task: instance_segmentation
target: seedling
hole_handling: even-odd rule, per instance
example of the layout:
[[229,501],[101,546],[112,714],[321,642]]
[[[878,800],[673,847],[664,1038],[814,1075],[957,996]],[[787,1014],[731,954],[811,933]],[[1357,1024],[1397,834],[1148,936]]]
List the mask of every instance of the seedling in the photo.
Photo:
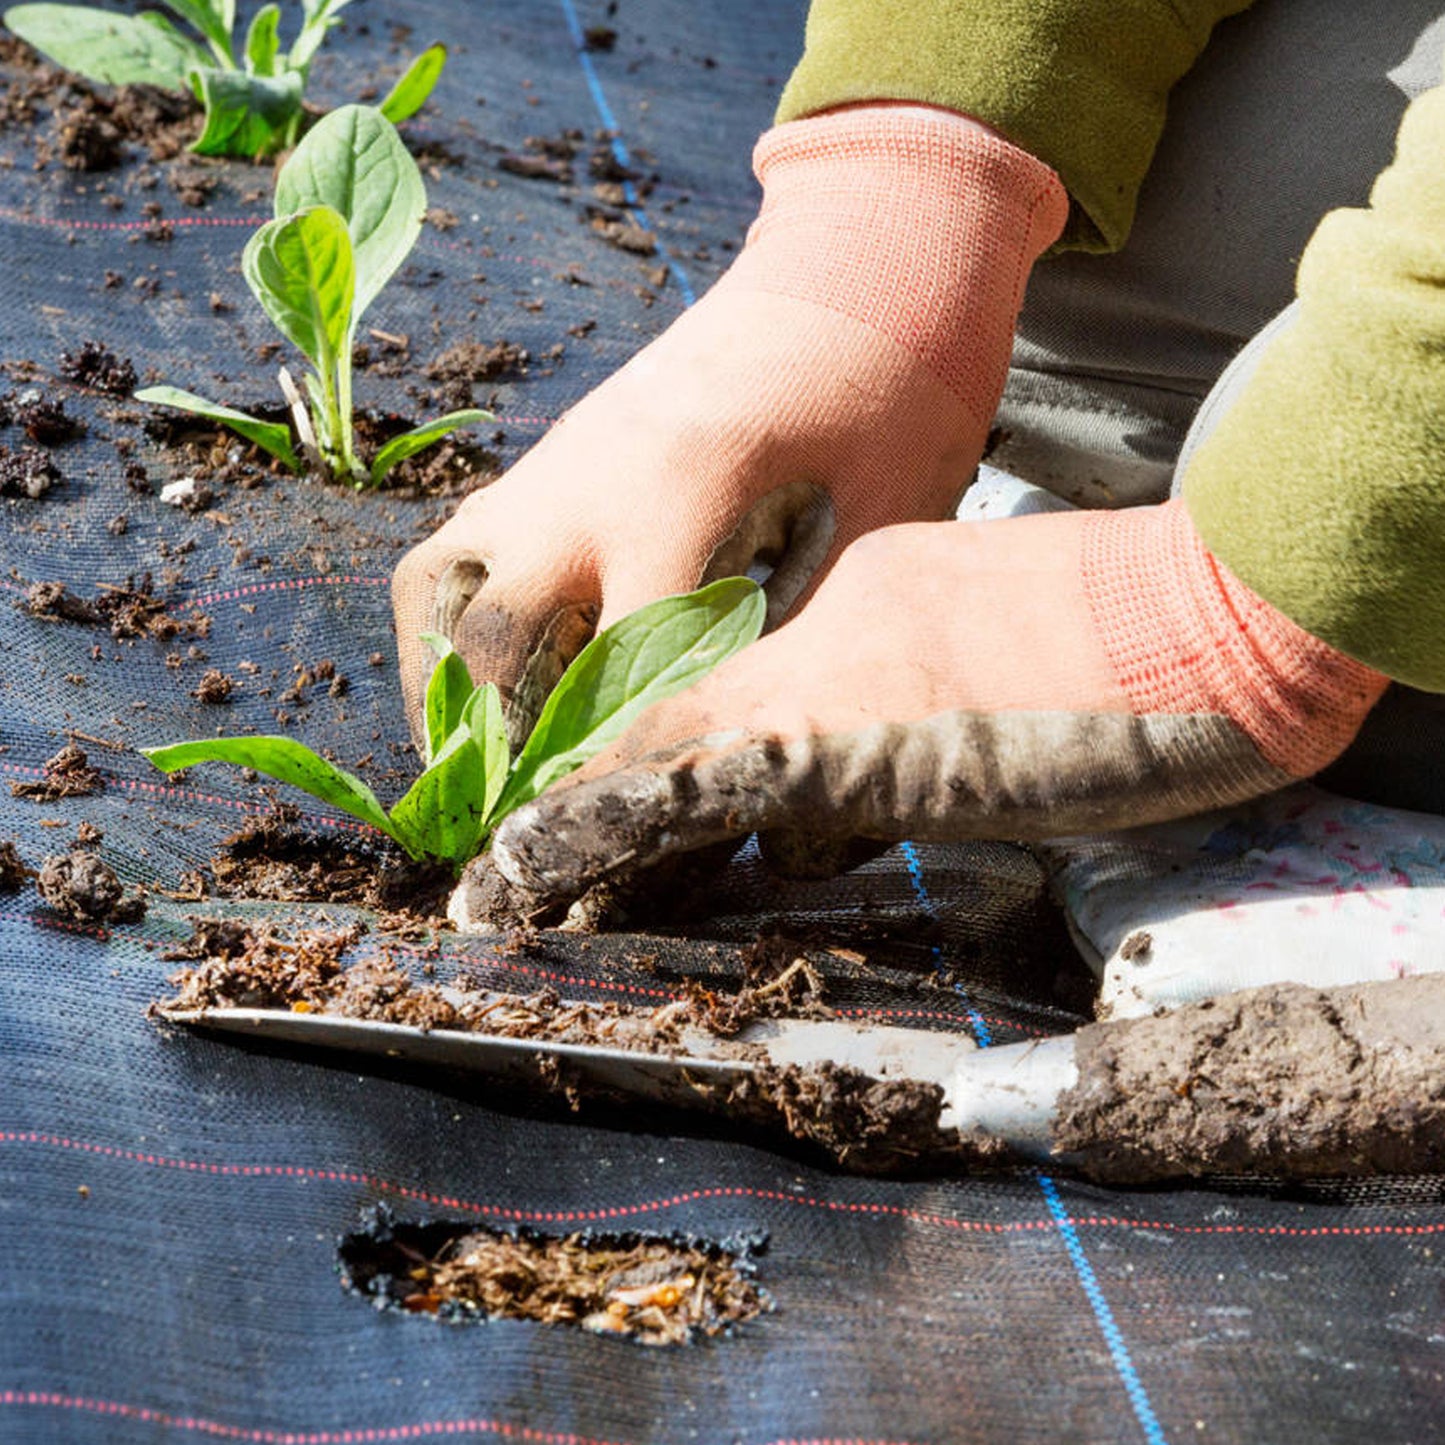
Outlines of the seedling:
[[759,586],[745,578],[727,578],[689,594],[665,598],[637,610],[596,636],[569,666],[546,701],[528,739],[514,759],[510,754],[497,687],[489,681],[474,687],[464,661],[443,637],[425,636],[439,656],[425,695],[425,771],[388,813],[365,783],[292,738],[273,736],[214,738],[141,750],[155,766],[167,772],[212,760],[251,768],[296,787],[380,830],[416,860],[449,861],[457,870],[486,847],[495,828],[507,816],[616,740],[645,708],[684,689],[759,636],[766,606]]
[[296,427],[300,456],[285,423],[265,421],[172,386],[152,386],[136,393],[138,400],[171,406],[220,422],[299,472],[305,469],[302,456],[331,475],[360,487],[379,485],[393,466],[461,426],[493,419],[485,410],[467,409],[448,413],[388,440],[366,467],[356,454],[352,412],[352,351],[360,316],[405,259],[419,236],[427,197],[419,170],[390,121],[374,108],[348,105],[328,114],[307,135],[281,169],[275,189],[275,218],[250,236],[241,260],[246,283],[281,332],[305,354],[315,368],[305,376],[305,399],[283,367],[281,381]]
[[[190,88],[205,107],[204,131],[190,149],[202,154],[262,158],[295,145],[303,117],[303,98],[311,61],[348,0],[302,0],[300,33],[286,52],[279,39],[280,6],[271,2],[256,12],[246,32],[238,64],[235,43],[236,0],[162,0],[191,30],[183,30],[156,10],[130,16],[81,5],[41,3],[16,5],[3,14],[6,27],[54,62],[93,81],[105,84],[148,84],[176,92]],[[398,125],[425,104],[447,61],[445,47],[434,44],[415,58],[379,106],[384,116]]]

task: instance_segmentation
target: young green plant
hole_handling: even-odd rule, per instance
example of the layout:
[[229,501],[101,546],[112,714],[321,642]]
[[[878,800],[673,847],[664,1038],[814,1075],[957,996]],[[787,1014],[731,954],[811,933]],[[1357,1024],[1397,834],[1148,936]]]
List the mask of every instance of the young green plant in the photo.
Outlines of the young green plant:
[[348,105],[330,113],[311,130],[282,167],[275,188],[275,218],[250,236],[241,260],[246,283],[277,327],[311,362],[304,399],[283,368],[282,382],[296,427],[301,456],[286,424],[254,417],[173,386],[152,386],[136,393],[138,400],[175,407],[224,424],[298,472],[306,468],[302,456],[334,477],[359,487],[379,485],[392,467],[459,427],[492,419],[490,413],[474,408],[447,413],[388,440],[366,465],[356,453],[352,404],[352,355],[359,318],[405,259],[420,234],[427,198],[419,169],[391,123],[375,108]]
[[[302,0],[300,32],[287,50],[279,40],[280,5],[268,2],[254,14],[236,60],[236,0],[162,0],[190,29],[180,28],[157,10],[132,16],[83,5],[40,3],[16,5],[3,13],[9,30],[64,68],[103,84],[147,84],[174,91],[191,89],[205,108],[204,129],[190,149],[202,154],[261,158],[295,145],[303,117],[303,98],[312,58],[350,0]],[[428,98],[446,63],[445,47],[434,44],[415,58],[379,106],[385,117],[398,124],[416,112]]]
[[616,740],[645,708],[684,689],[759,636],[766,607],[761,589],[747,578],[727,578],[685,595],[665,598],[636,610],[595,637],[568,667],[546,701],[526,742],[514,758],[510,754],[498,690],[490,681],[474,687],[464,662],[444,638],[427,636],[439,656],[425,696],[425,770],[388,813],[365,783],[290,737],[276,736],[213,738],[141,750],[155,766],[167,772],[212,760],[250,768],[292,785],[380,830],[416,859],[450,862],[457,871],[487,845],[494,829],[507,816]]

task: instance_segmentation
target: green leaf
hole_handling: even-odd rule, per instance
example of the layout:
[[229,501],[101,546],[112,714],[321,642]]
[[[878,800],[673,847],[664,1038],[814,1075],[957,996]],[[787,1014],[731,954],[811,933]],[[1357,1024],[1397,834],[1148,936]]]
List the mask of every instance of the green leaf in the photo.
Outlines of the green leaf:
[[398,125],[413,115],[423,106],[439,80],[447,60],[446,46],[439,44],[433,44],[414,58],[405,72],[393,86],[379,106],[381,112],[391,123]]
[[303,27],[288,57],[288,64],[292,69],[304,70],[325,38],[328,31],[338,23],[337,15],[351,0],[303,0]]
[[469,730],[481,753],[485,788],[483,799],[483,811],[489,822],[492,810],[507,781],[510,755],[500,694],[495,684],[488,680],[475,689],[464,710],[461,721]]
[[281,782],[295,786],[326,803],[360,819],[407,846],[406,842],[395,830],[371,789],[361,780],[328,762],[303,744],[282,735],[205,739],[140,750],[156,767],[168,773],[200,762],[219,761],[254,769]]
[[661,599],[632,613],[594,638],[570,665],[547,700],[493,813],[494,823],[608,746],[649,706],[684,689],[760,635],[766,606],[760,587],[746,578],[727,578],[689,594]]
[[495,420],[493,413],[473,408],[448,413],[392,438],[378,451],[371,468],[371,485],[379,485],[391,469],[400,462],[433,444],[447,433],[460,427]]
[[272,76],[276,74],[279,54],[279,41],[278,28],[280,16],[279,6],[275,3],[266,5],[255,14],[248,29],[244,50],[247,68],[252,74],[260,76]]
[[208,40],[218,60],[228,66],[234,65],[231,49],[231,37],[235,21],[235,0],[162,0],[167,7],[189,23]]
[[429,680],[424,705],[426,732],[426,760],[429,764],[458,726],[473,691],[473,684],[464,660],[447,639],[439,634],[425,633],[420,636],[436,652],[438,660]]
[[325,381],[349,341],[354,291],[354,267],[351,243],[344,218],[324,204],[263,225],[249,240],[243,252],[242,269],[249,286],[277,327],[311,360]]
[[299,472],[304,469],[292,446],[289,429],[284,424],[268,422],[169,385],[157,385],[135,392],[136,399],[152,404],[169,406],[222,423],[246,439],[261,447],[292,470]]
[[309,206],[329,205],[347,220],[354,251],[356,280],[353,322],[358,319],[406,257],[420,233],[427,200],[420,172],[392,124],[375,109],[351,104],[330,112],[308,132],[280,172],[275,191],[275,215],[281,219]]
[[6,26],[53,62],[88,79],[105,84],[149,84],[176,91],[186,90],[188,72],[211,64],[211,54],[156,14],[146,18],[115,14],[85,6],[40,3],[16,5],[3,13]]
[[199,154],[253,159],[276,153],[291,144],[302,114],[304,78],[294,71],[275,76],[197,66],[191,73],[190,80],[205,108],[205,129],[190,149]]
[[485,832],[485,759],[467,727],[458,727],[443,745],[432,762],[391,811],[391,825],[413,852],[451,861],[459,867],[477,852]]

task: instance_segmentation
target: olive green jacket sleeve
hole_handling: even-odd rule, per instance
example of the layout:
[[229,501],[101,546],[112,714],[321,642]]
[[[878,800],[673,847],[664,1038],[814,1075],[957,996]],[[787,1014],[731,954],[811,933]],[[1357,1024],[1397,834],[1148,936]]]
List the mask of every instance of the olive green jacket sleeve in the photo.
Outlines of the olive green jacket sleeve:
[[1405,112],[1393,164],[1375,181],[1368,208],[1335,211],[1324,218],[1304,252],[1297,278],[1297,306],[1220,420],[1187,464],[1182,495],[1208,548],[1238,577],[1308,631],[1394,679],[1431,692],[1445,692],[1445,87],[1420,95]]
[[1092,250],[1116,249],[1128,234],[1140,185],[1162,129],[1168,92],[1198,58],[1217,20],[1248,8],[1252,0],[813,0],[807,24],[805,52],[782,97],[777,119],[786,121],[851,102],[893,100],[940,105],[978,118],[1056,170],[1074,202],[1064,244]]

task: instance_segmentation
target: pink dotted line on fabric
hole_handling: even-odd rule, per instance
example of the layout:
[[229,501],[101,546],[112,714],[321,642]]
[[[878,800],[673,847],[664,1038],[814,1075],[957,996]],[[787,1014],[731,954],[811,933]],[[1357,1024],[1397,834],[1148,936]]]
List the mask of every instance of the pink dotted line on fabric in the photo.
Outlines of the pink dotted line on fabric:
[[968,1234],[995,1235],[1045,1232],[1063,1227],[1149,1230],[1184,1235],[1232,1235],[1302,1239],[1422,1237],[1445,1233],[1445,1222],[1414,1224],[1317,1225],[1188,1224],[1120,1216],[1092,1215],[1004,1222],[967,1220],[899,1205],[845,1201],[747,1186],[713,1186],[629,1204],[577,1210],[535,1210],[485,1204],[419,1189],[359,1172],[300,1165],[234,1164],[177,1158],[35,1131],[0,1130],[0,1144],[37,1145],[184,1172],[230,1178],[290,1178],[351,1185],[476,1215],[522,1223],[572,1224],[627,1219],[709,1201],[736,1199],[800,1206],[836,1214],[893,1218]]
[[[553,1432],[485,1417],[465,1417],[392,1426],[293,1431],[232,1425],[200,1416],[180,1415],[134,1403],[48,1391],[4,1390],[0,1392],[0,1406],[61,1409],[103,1416],[124,1418],[221,1439],[252,1442],[256,1445],[370,1445],[374,1442],[408,1441],[449,1436],[489,1436],[541,1445],[623,1445],[619,1442],[568,1432]],[[902,1441],[787,1437],[769,1445],[908,1445]]]

